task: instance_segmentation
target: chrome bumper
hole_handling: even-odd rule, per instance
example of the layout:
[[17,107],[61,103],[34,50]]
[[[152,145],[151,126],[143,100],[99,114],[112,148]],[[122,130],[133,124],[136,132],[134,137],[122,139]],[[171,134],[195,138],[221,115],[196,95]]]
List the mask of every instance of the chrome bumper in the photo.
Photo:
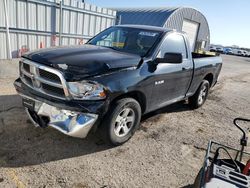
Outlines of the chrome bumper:
[[[61,109],[59,109],[53,106],[47,104],[33,99],[35,101],[35,105],[34,110],[40,118],[41,117],[47,117],[49,120],[48,126],[52,127],[65,134],[69,136],[75,137],[78,138],[85,138],[95,123],[98,118],[98,115],[94,114],[75,112],[67,110]],[[38,127],[39,125],[32,117],[32,116],[27,108],[26,111],[27,112],[29,117],[35,126]]]

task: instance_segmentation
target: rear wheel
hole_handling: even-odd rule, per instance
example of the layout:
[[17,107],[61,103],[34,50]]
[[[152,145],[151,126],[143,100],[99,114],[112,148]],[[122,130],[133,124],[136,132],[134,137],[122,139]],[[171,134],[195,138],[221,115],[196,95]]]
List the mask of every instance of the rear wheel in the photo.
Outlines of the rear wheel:
[[203,80],[200,86],[196,92],[193,96],[189,98],[189,102],[190,106],[196,109],[202,106],[205,102],[207,98],[209,91],[210,87],[210,83],[206,80]]
[[125,98],[120,100],[119,100],[113,105],[111,107],[105,118],[101,128],[102,134],[104,136],[105,140],[112,144],[113,145],[120,145],[128,141],[133,135],[135,131],[138,127],[141,119],[141,109],[140,105],[135,99],[129,98]]

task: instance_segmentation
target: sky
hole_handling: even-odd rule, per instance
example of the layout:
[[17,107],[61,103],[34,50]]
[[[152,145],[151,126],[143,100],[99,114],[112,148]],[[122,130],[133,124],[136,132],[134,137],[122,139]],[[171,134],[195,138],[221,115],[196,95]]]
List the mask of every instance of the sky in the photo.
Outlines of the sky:
[[209,24],[211,35],[211,44],[219,44],[227,46],[236,45],[243,47],[250,48],[250,0],[186,0],[129,0],[85,0],[86,3],[94,4],[98,6],[105,7],[115,8],[120,7],[157,7],[180,6],[194,7],[203,13],[207,19]]

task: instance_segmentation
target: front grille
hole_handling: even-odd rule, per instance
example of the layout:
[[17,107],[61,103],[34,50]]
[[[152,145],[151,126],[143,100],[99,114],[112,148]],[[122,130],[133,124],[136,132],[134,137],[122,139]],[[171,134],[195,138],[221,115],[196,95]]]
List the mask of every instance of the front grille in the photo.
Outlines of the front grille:
[[25,75],[24,74],[24,79],[27,81],[28,85],[32,85],[32,79],[29,77]]
[[43,84],[42,82],[42,86],[43,90],[52,95],[60,96],[64,95],[64,90],[61,88],[54,87],[50,85],[46,84]]
[[66,86],[66,82],[60,72],[49,67],[44,66],[25,59],[23,59],[20,63],[20,77],[23,82],[30,87],[35,90],[47,95],[58,98],[63,99],[67,99],[68,97],[68,91]]
[[44,78],[49,80],[52,81],[59,83],[61,82],[60,78],[56,75],[47,71],[40,69],[39,71],[39,75]]
[[26,64],[23,64],[23,67],[25,71],[30,72],[30,65]]

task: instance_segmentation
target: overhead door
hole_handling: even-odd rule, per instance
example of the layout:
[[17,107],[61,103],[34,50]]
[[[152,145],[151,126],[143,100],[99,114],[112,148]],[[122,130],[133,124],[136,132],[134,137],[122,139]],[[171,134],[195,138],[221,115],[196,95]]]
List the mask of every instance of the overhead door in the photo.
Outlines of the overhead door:
[[186,32],[187,35],[190,42],[190,44],[192,51],[194,51],[197,37],[198,32],[199,28],[199,23],[192,21],[188,20],[184,20],[183,23],[182,31],[185,32]]

